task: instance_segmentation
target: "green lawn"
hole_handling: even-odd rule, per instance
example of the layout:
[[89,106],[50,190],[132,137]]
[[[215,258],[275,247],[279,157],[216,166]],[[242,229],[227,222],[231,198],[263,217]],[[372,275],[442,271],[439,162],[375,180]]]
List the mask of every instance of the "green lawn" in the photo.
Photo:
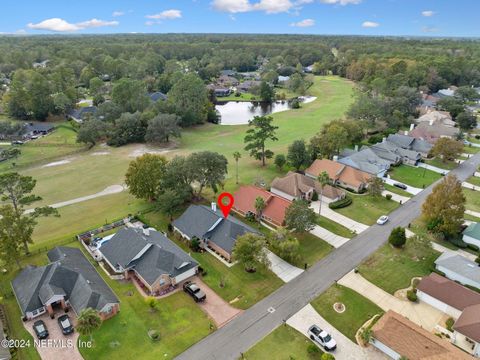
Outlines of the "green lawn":
[[425,163],[442,169],[451,170],[457,167],[459,165],[454,161],[447,160],[445,162],[438,158],[434,158],[432,159],[425,160]]
[[296,265],[303,268],[304,264],[312,265],[327,255],[332,251],[333,247],[329,244],[323,240],[309,233],[299,234],[298,233],[294,236],[299,240],[300,246],[300,259]]
[[258,96],[253,95],[255,94],[247,93],[240,93],[240,96],[235,96],[235,93],[232,94],[226,97],[217,97],[217,101],[219,102],[232,101],[246,101],[244,102],[252,101],[252,97],[253,99],[257,98],[258,100]]
[[418,168],[410,166],[405,165],[401,165],[393,168],[389,173],[391,178],[398,181],[414,187],[421,188],[426,187],[441,178],[441,174],[435,172],[424,168]]
[[469,154],[475,154],[480,151],[480,148],[472,146],[465,145],[467,146],[464,146],[463,152]]
[[335,209],[337,212],[363,224],[370,225],[374,224],[381,215],[386,215],[398,207],[400,204],[392,200],[388,200],[384,197],[373,197],[367,194],[359,195],[350,194],[353,200],[352,204],[344,208]]
[[388,243],[384,245],[360,265],[358,269],[362,276],[374,284],[391,294],[400,289],[408,287],[412,278],[419,276],[429,275],[434,267],[434,262],[440,253],[428,247],[418,245],[410,238],[403,249],[398,249],[394,248]]
[[[351,289],[337,284],[333,285],[311,303],[318,313],[323,317],[334,327],[354,342],[356,343],[355,335],[359,328],[368,320],[377,314],[383,314],[383,311],[377,305]],[[338,302],[345,304],[345,311],[342,313],[338,313],[334,310],[333,305]]]
[[[337,235],[348,238],[352,238],[355,234],[347,228],[323,216],[317,215],[316,220],[316,224]],[[327,204],[323,204],[324,206],[328,206]]]
[[467,178],[467,182],[473,185],[480,187],[480,177],[473,176],[468,179]]
[[307,349],[310,344],[314,344],[310,340],[298,331],[287,325],[281,325],[271,333],[264,338],[244,354],[244,359],[249,360],[263,360],[267,359],[284,360],[311,360],[320,358],[321,351],[314,355],[309,354]]
[[467,220],[473,221],[476,222],[480,222],[480,218],[478,218],[474,216],[468,214],[464,214],[464,219]]
[[463,191],[465,195],[466,199],[466,208],[473,211],[480,212],[480,191],[479,191],[463,188]]
[[399,195],[408,197],[412,197],[412,194],[409,193],[395,186],[393,186],[389,184],[384,183],[384,189]]

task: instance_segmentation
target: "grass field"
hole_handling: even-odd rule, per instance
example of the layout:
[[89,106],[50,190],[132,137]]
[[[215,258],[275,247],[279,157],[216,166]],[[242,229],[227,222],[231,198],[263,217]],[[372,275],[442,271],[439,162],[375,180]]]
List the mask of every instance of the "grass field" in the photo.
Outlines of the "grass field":
[[473,211],[480,212],[480,193],[479,191],[463,188],[463,191],[465,195],[466,199],[466,208]]
[[441,174],[435,172],[424,168],[417,168],[405,165],[401,165],[392,169],[389,173],[391,178],[398,181],[414,187],[421,188],[426,187],[441,178]]
[[358,195],[350,194],[353,200],[352,204],[346,207],[334,210],[337,212],[363,224],[370,225],[374,224],[380,216],[388,214],[399,206],[399,203],[392,200],[388,200],[384,197],[373,197],[367,194],[363,195]]
[[299,234],[298,233],[294,236],[299,240],[300,246],[299,252],[300,254],[300,259],[295,265],[299,267],[303,267],[305,263],[310,266],[312,265],[327,255],[332,251],[333,247],[323,240],[309,233]]
[[454,161],[447,160],[446,162],[445,162],[438,158],[432,158],[434,159],[425,160],[425,163],[442,169],[451,170],[457,167],[459,165]]
[[374,284],[393,295],[396,290],[408,287],[412,278],[419,276],[429,275],[434,267],[434,261],[441,254],[430,248],[421,250],[410,238],[403,249],[394,248],[388,243],[384,245],[360,265],[358,269],[362,276]]
[[[383,311],[377,305],[351,289],[337,284],[333,285],[311,303],[318,313],[323,317],[334,327],[354,342],[356,343],[355,335],[359,328],[368,320],[377,314],[383,314]],[[344,303],[346,310],[342,313],[337,313],[332,306],[337,302]]]
[[480,148],[478,147],[471,146],[465,145],[467,146],[464,146],[463,152],[469,154],[475,154],[480,151]]
[[249,360],[262,360],[266,359],[285,360],[312,360],[320,358],[321,350],[315,354],[309,354],[308,349],[309,345],[313,344],[309,339],[299,332],[291,327],[286,325],[281,325],[271,333],[264,338],[244,354],[244,359]]
[[[352,238],[355,234],[347,228],[323,216],[317,215],[316,220],[316,224],[337,235],[348,238]],[[324,206],[328,206],[327,204],[323,204]]]
[[391,184],[384,183],[384,189],[399,195],[408,197],[412,197],[412,194],[409,193],[395,186],[389,185]]
[[466,182],[467,182],[473,185],[480,187],[480,177],[473,176],[469,178]]

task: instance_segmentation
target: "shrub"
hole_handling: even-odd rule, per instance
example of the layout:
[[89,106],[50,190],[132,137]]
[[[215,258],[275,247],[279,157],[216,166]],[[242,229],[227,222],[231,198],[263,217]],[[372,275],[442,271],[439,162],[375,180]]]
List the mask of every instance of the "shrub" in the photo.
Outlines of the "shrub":
[[314,192],[312,196],[312,201],[317,201],[319,200],[319,196],[317,192]]
[[408,290],[407,293],[407,299],[412,302],[416,302],[418,298],[416,292],[416,290]]
[[360,333],[360,337],[363,342],[365,345],[369,343],[371,339],[372,335],[372,331],[371,328],[364,328]]
[[468,248],[474,251],[479,251],[479,247],[477,245],[473,244],[467,243],[467,248]]
[[307,352],[311,355],[320,353],[320,349],[314,344],[309,344],[307,348]]
[[383,136],[380,134],[376,134],[369,137],[371,138],[368,139],[368,143],[373,144],[380,142],[383,140]]
[[475,139],[478,139],[476,140],[480,139],[480,135],[476,134],[478,135],[475,135]]
[[300,103],[298,99],[296,98],[291,100],[290,105],[292,109],[299,109],[300,107]]
[[329,208],[332,209],[336,209],[343,208],[349,206],[352,202],[352,198],[348,196],[346,196],[346,197],[337,201],[329,203]]
[[452,328],[455,322],[455,320],[451,317],[449,317],[445,322],[446,327],[449,331],[453,332],[453,328]]
[[403,247],[406,242],[406,236],[405,229],[401,227],[397,227],[392,230],[392,231],[388,239],[389,243],[393,246],[397,248],[399,248]]
[[391,200],[392,198],[392,194],[387,193],[385,196],[385,197],[387,200]]
[[148,332],[148,336],[150,337],[152,341],[159,341],[160,339],[160,335],[158,331],[156,330],[149,330]]
[[321,360],[335,360],[335,359],[334,355],[333,355],[329,353],[323,353],[321,356]]
[[198,252],[200,249],[200,241],[196,236],[192,237],[190,246],[193,251]]
[[467,248],[468,245],[459,237],[454,237],[447,240],[454,245],[458,247],[459,248],[463,249]]

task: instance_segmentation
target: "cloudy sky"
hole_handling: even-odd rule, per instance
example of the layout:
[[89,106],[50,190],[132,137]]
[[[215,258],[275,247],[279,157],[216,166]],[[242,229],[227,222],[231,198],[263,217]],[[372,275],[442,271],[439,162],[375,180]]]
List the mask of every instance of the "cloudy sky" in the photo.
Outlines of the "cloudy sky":
[[441,36],[480,36],[480,26],[478,22],[480,7],[480,0],[213,0],[86,0],[72,2],[65,0],[1,0],[2,19],[0,26],[0,33],[36,34],[49,33],[127,33],[134,32],[157,33],[177,32],[196,33],[288,33],[333,34]]

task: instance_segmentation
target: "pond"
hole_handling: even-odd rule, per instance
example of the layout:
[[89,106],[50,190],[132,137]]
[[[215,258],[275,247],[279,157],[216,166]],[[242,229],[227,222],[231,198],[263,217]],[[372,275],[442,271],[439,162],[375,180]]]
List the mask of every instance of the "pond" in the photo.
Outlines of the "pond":
[[[215,107],[221,117],[219,124],[222,125],[237,125],[248,124],[249,119],[250,121],[255,116],[262,116],[283,111],[290,110],[291,108],[288,101],[277,101],[270,104],[261,102],[243,102],[230,101],[222,103],[220,101]],[[317,97],[308,96],[298,98],[303,103],[308,103],[314,101]]]

